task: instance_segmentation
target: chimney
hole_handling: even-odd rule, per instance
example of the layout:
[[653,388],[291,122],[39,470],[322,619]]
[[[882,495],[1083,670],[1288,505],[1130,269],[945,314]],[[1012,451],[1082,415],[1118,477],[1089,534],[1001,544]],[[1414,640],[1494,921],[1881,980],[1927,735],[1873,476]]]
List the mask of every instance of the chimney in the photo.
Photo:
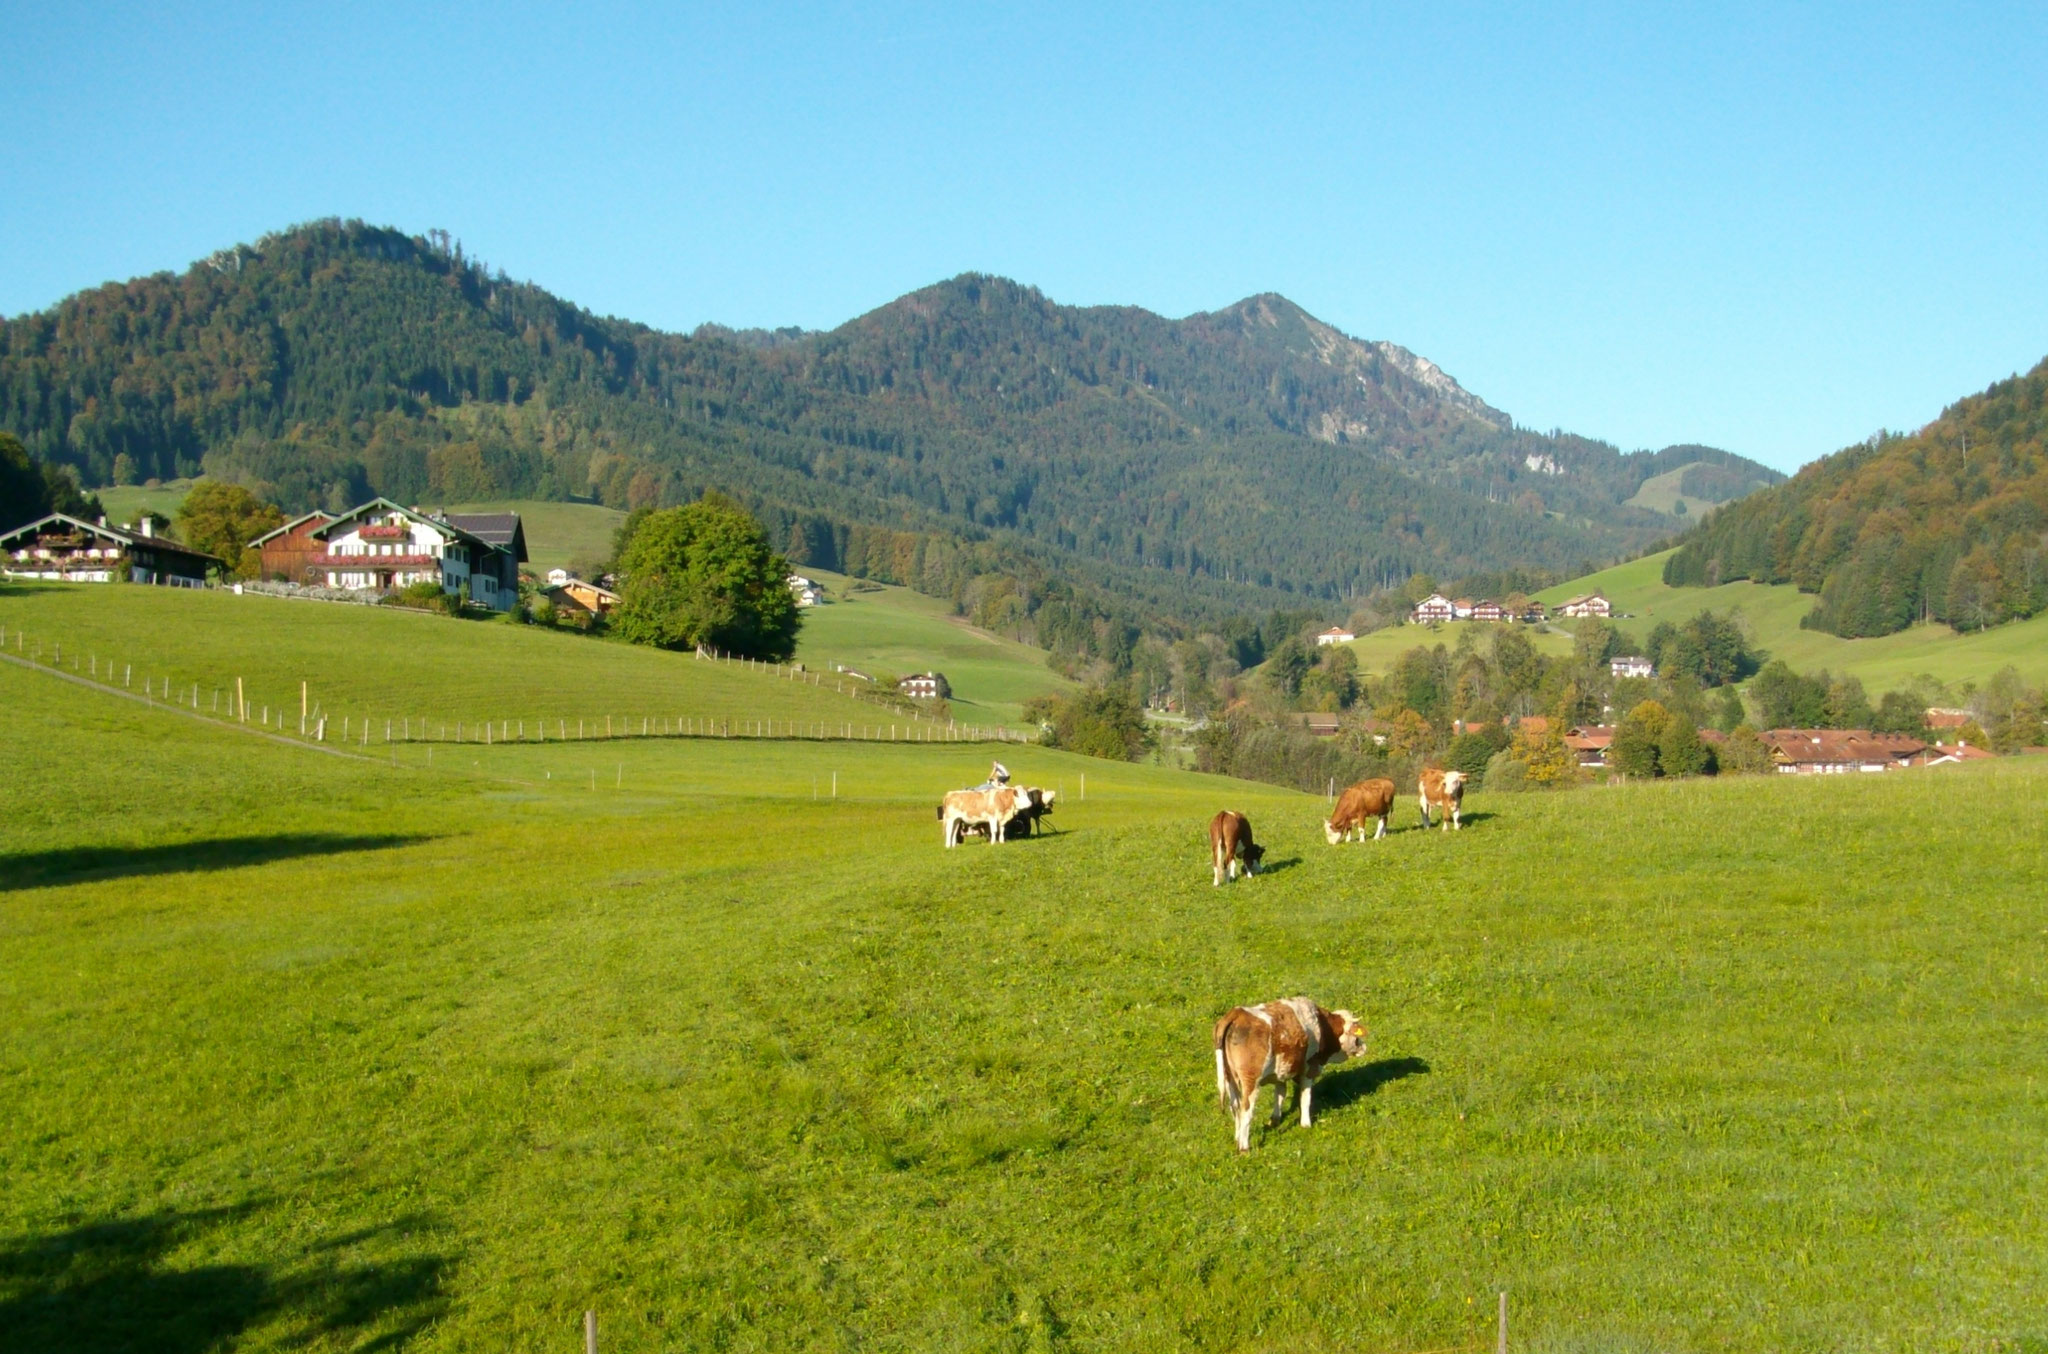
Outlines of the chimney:
[[97,521],[97,525],[102,528],[106,528],[108,523],[107,517],[103,514],[98,516]]
[[153,519],[146,513],[139,518],[138,526],[140,534],[146,538],[153,538],[154,532],[154,526]]

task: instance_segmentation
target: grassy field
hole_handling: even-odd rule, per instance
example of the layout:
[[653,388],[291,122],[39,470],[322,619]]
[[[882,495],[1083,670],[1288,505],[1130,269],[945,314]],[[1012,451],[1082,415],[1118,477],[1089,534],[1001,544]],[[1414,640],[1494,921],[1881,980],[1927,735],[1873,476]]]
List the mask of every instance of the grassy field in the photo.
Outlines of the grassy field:
[[[1439,643],[1455,651],[1462,634],[1470,631],[1484,653],[1497,626],[1491,622],[1450,621],[1424,626],[1400,625],[1362,635],[1348,645],[1356,655],[1361,673],[1384,674],[1405,653],[1417,647],[1433,647]],[[1523,629],[1538,651],[1550,655],[1569,655],[1573,647],[1573,637],[1565,630],[1542,626]]]
[[946,603],[903,588],[890,586],[849,592],[847,577],[809,568],[805,573],[827,587],[829,603],[805,611],[797,658],[813,668],[825,668],[836,662],[866,673],[884,672],[898,676],[935,669],[944,673],[953,689],[957,718],[974,723],[1020,723],[1022,703],[1034,697],[1071,688],[1071,683],[1047,667],[1045,651],[972,627],[952,616]]
[[135,690],[170,688],[189,704],[195,686],[204,711],[231,697],[238,678],[253,710],[285,717],[296,732],[303,680],[312,706],[327,713],[332,726],[369,719],[380,739],[385,721],[451,733],[488,721],[525,721],[534,736],[545,719],[550,737],[574,733],[579,719],[593,732],[608,719],[620,730],[647,720],[752,720],[815,725],[908,726],[911,716],[837,693],[829,673],[797,682],[778,669],[719,663],[569,632],[389,608],[289,600],[260,595],[82,584],[0,584],[0,623],[8,652],[55,657],[82,674],[113,672]]
[[93,491],[99,498],[110,522],[117,525],[133,522],[141,511],[150,510],[169,518],[175,518],[177,510],[197,480],[180,479],[164,482],[155,487],[121,486],[103,488]]
[[1600,591],[1628,618],[1619,622],[1642,639],[1658,621],[1682,622],[1704,609],[1742,612],[1758,645],[1802,671],[1825,667],[1838,675],[1857,675],[1874,694],[1926,672],[1948,682],[1981,681],[2011,663],[2032,683],[2048,682],[2048,615],[1969,635],[1959,635],[1943,625],[1922,625],[1893,635],[1851,640],[1799,628],[1799,621],[1811,608],[1815,599],[1788,585],[1765,585],[1742,581],[1711,588],[1671,588],[1661,581],[1665,555],[1660,552],[1538,593],[1539,599],[1551,605],[1577,593]]
[[[1422,833],[1406,804],[1387,842],[1331,850],[1316,830],[1323,801],[1269,788],[1025,749],[1006,756],[1023,780],[1064,788],[1055,836],[944,852],[930,803],[986,768],[986,748],[679,742],[490,747],[351,760],[271,742],[0,665],[0,982],[0,1327],[30,1350],[571,1349],[595,1307],[606,1349],[1426,1350],[1484,1337],[1495,1291],[1512,1292],[1519,1350],[2016,1350],[2047,1340],[2048,934],[2038,833],[2048,769],[2035,761],[1841,780],[1660,783],[1552,796],[1475,796],[1463,834]],[[1370,1058],[1325,1079],[1317,1128],[1262,1130],[1240,1160],[1214,1102],[1209,1025],[1230,1004],[1304,991],[1363,1012],[1375,1030]],[[1201,825],[1226,803],[1252,815],[1274,869],[1240,886],[1210,887]]]
[[627,514],[598,504],[527,500],[503,500],[447,506],[446,511],[464,513],[518,512],[521,516],[529,552],[529,567],[542,579],[550,569],[568,568],[572,560],[610,558],[614,534]]

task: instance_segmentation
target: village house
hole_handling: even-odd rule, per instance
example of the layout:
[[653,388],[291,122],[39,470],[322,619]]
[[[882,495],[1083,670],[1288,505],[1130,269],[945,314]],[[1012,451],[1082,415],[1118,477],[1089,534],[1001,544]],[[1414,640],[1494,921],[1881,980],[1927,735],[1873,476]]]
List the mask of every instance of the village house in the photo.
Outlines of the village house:
[[582,616],[594,619],[608,616],[622,601],[618,594],[602,586],[568,575],[565,571],[557,570],[550,573],[551,581],[555,574],[562,574],[562,580],[543,589],[541,594],[561,615]]
[[1611,605],[1602,594],[1597,592],[1572,597],[1559,606],[1559,613],[1568,618],[1581,618],[1588,617],[1609,618],[1612,614]]
[[1433,593],[1416,605],[1413,612],[1413,622],[1420,624],[1456,619],[1455,607],[1451,600],[1439,594]]
[[1342,627],[1334,626],[1319,633],[1315,636],[1315,641],[1318,646],[1325,646],[1351,642],[1357,637],[1354,633]]
[[203,587],[208,570],[223,565],[216,557],[155,534],[154,522],[146,516],[131,528],[109,527],[104,518],[93,524],[64,514],[53,514],[0,535],[0,576],[74,582],[123,582],[190,587]]
[[902,694],[915,699],[946,699],[951,697],[951,687],[943,674],[933,671],[901,678],[897,688]]
[[261,558],[260,573],[263,578],[279,581],[298,582],[303,580],[310,565],[312,556],[325,553],[326,546],[312,534],[332,522],[334,515],[318,510],[314,510],[250,541],[247,549],[256,550]]
[[549,586],[559,586],[568,583],[572,577],[566,569],[557,568],[547,571],[546,581]]
[[1655,666],[1647,657],[1631,655],[1614,657],[1610,661],[1611,676],[1615,678],[1655,678]]
[[803,575],[793,574],[788,577],[787,582],[795,598],[796,603],[800,608],[816,606],[824,602],[824,591],[814,582]]
[[1787,774],[1821,774],[1876,773],[1912,765],[1926,751],[1922,741],[1905,735],[1874,735],[1866,730],[1808,729],[1774,729],[1760,735],[1777,771]]
[[471,602],[498,611],[508,611],[517,603],[518,565],[526,559],[523,532],[516,514],[434,516],[405,508],[381,498],[355,508],[309,533],[324,548],[308,557],[301,581],[338,589],[386,592],[426,581],[453,593],[467,586]]
[[1597,767],[1605,765],[1605,757],[1613,741],[1615,730],[1612,725],[1575,726],[1565,734],[1562,741],[1573,754],[1578,765],[1582,767]]
[[1301,726],[1312,736],[1324,738],[1336,738],[1341,731],[1341,723],[1338,715],[1331,713],[1312,712],[1300,714],[1296,717]]
[[1547,609],[1539,602],[1530,600],[1522,609],[1517,619],[1525,623],[1536,624],[1542,623],[1548,619]]
[[1969,711],[1964,709],[1937,707],[1929,707],[1924,711],[1923,722],[1926,728],[1932,731],[1952,730],[1961,728],[1972,722],[1973,717]]
[[1490,600],[1483,599],[1473,604],[1470,610],[1470,618],[1476,621],[1495,622],[1505,622],[1511,618],[1503,604]]

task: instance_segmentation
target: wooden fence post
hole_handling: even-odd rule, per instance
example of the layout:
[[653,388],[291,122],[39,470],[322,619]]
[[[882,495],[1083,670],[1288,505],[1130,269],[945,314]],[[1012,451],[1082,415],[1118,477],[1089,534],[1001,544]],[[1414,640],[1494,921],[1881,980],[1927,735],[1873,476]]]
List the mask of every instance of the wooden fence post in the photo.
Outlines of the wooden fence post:
[[597,1324],[594,1310],[587,1310],[584,1315],[585,1354],[597,1354],[598,1345],[597,1336]]
[[1507,1354],[1508,1344],[1508,1295],[1503,1291],[1499,1294],[1498,1317],[1498,1327],[1496,1345],[1496,1354]]

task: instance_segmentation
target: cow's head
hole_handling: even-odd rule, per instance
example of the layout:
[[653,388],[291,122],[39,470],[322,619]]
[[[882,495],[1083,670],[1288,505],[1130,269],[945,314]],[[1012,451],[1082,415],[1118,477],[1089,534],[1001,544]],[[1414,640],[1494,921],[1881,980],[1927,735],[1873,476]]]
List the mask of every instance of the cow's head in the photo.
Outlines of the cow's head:
[[1339,1046],[1345,1059],[1363,1056],[1367,1047],[1368,1031],[1366,1026],[1349,1011],[1337,1010],[1330,1012],[1340,1024]]
[[1246,847],[1243,853],[1247,869],[1252,874],[1258,874],[1259,866],[1265,852],[1264,845],[1253,844]]
[[1324,830],[1327,842],[1333,846],[1340,844],[1345,833],[1335,825],[1334,821],[1326,820],[1324,824]]

